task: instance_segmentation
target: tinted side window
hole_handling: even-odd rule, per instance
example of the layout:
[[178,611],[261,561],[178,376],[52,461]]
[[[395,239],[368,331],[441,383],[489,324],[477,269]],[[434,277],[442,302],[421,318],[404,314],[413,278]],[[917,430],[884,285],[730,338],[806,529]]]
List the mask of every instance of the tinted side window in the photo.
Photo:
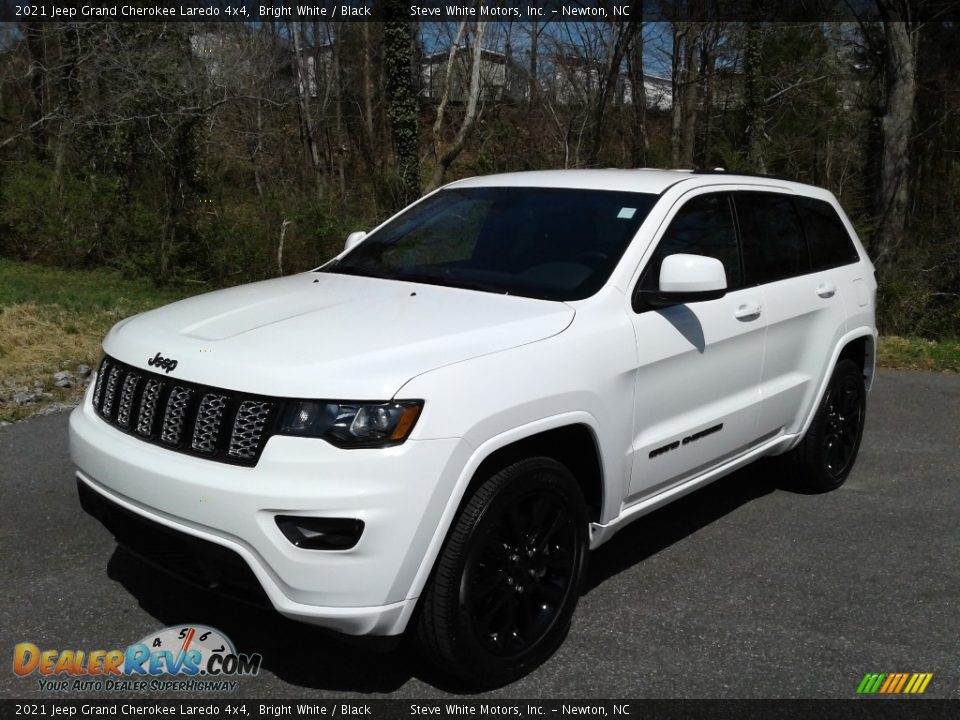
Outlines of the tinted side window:
[[710,194],[696,197],[684,204],[673,219],[659,243],[645,270],[639,286],[644,291],[655,291],[659,285],[660,267],[664,258],[670,255],[680,253],[702,255],[720,260],[726,272],[728,290],[741,286],[741,268],[735,228],[728,196],[724,194]]
[[809,272],[809,261],[802,227],[792,200],[787,196],[764,193],[741,192],[734,195],[741,234],[746,285],[755,285],[803,274]]
[[859,257],[851,238],[833,206],[827,202],[810,198],[796,198],[797,203],[803,222],[810,254],[812,269],[816,271],[837,267],[859,261]]

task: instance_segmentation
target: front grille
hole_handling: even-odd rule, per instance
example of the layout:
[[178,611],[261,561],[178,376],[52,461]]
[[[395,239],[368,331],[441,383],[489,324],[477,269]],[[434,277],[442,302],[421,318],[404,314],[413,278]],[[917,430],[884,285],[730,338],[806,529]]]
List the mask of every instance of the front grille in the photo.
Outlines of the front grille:
[[107,356],[100,367],[93,395],[94,408],[98,415],[118,429],[140,439],[174,450],[222,462],[244,465],[255,465],[267,440],[273,432],[276,424],[279,406],[279,400],[195,384],[134,368]]

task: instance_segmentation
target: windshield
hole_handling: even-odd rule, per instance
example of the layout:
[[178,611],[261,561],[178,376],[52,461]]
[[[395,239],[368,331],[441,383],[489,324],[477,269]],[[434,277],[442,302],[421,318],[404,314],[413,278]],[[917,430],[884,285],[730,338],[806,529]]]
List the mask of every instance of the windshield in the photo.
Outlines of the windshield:
[[325,265],[320,271],[404,280],[554,300],[575,300],[590,296],[602,287],[658,196],[651,194],[590,190],[518,187],[483,187],[443,190],[407,210],[374,233],[338,261]]

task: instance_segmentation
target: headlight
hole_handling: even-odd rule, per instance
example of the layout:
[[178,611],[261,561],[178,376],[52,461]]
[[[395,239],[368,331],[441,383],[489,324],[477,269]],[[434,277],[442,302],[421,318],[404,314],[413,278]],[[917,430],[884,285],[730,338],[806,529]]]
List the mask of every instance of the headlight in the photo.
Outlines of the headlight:
[[423,402],[418,400],[362,403],[300,400],[287,402],[279,427],[279,434],[315,437],[322,438],[340,447],[382,447],[402,443],[409,436],[423,407]]

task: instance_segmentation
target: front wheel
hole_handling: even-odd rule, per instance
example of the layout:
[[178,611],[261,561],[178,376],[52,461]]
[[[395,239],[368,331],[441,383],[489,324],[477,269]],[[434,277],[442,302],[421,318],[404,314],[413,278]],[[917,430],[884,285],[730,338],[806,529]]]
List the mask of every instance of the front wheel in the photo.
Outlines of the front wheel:
[[835,368],[815,416],[803,440],[787,457],[795,461],[800,482],[808,489],[819,492],[826,492],[840,487],[846,479],[853,467],[861,441],[865,417],[866,393],[861,369],[851,360],[841,360]]
[[488,478],[476,489],[460,513],[438,559],[434,575],[422,600],[416,632],[421,645],[442,669],[475,686],[498,686],[525,674],[546,660],[559,646],[566,635],[578,599],[588,550],[588,521],[581,489],[565,466],[549,458],[539,457],[518,461]]

